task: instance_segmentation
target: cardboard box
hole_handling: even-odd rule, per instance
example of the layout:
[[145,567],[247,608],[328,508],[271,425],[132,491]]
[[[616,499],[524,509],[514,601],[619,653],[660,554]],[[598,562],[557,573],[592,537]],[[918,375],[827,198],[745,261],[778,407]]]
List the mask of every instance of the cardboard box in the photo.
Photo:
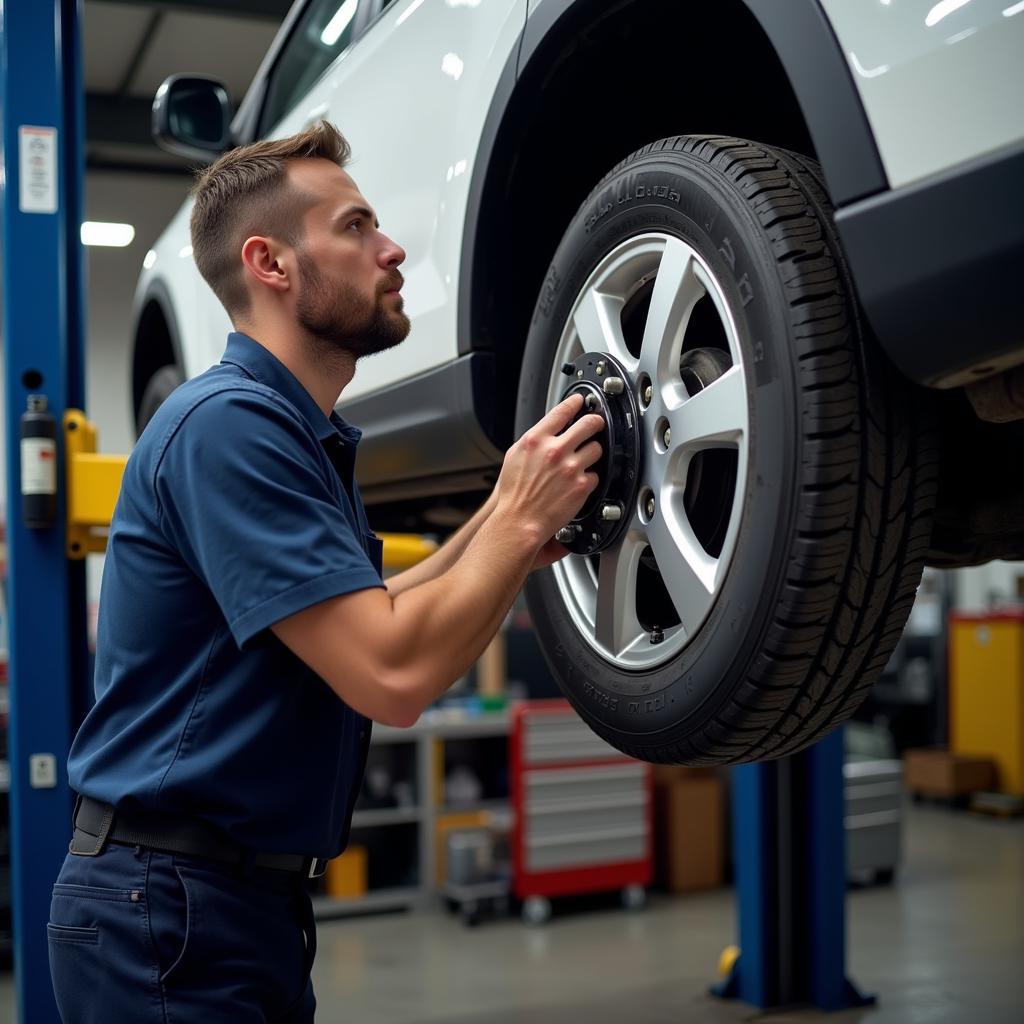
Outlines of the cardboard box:
[[904,781],[906,789],[913,793],[946,798],[957,797],[979,791],[992,790],[996,784],[996,767],[991,759],[958,754],[943,749],[911,749],[904,752]]
[[725,801],[723,780],[714,775],[708,777],[678,777],[655,786],[655,839],[657,879],[660,884],[672,892],[686,892],[718,887],[723,884],[724,872]]

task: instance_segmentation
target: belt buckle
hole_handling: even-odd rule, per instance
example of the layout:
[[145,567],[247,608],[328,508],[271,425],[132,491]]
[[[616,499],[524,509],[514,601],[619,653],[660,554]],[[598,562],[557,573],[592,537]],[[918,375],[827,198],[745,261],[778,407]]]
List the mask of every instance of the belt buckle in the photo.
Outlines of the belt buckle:
[[325,874],[329,860],[321,858],[310,858],[309,863],[308,872],[306,876],[309,879],[314,879],[322,877]]

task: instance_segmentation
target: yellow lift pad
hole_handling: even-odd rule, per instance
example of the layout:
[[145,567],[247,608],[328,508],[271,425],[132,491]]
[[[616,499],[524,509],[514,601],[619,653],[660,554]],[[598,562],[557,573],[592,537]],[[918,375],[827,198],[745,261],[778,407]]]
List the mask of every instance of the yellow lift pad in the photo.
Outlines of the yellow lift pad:
[[[66,458],[67,504],[67,524],[66,551],[69,558],[77,560],[84,559],[87,554],[105,552],[109,527],[116,504],[127,459],[127,455],[103,455],[97,453],[97,427],[79,410],[67,410],[63,421]],[[436,542],[415,534],[382,533],[384,568],[391,571],[400,571],[416,564],[437,549]]]

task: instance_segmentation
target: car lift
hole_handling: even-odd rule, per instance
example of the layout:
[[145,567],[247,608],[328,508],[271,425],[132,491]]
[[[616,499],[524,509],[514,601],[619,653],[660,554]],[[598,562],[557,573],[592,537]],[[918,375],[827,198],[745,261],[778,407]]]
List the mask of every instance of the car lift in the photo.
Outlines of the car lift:
[[862,995],[846,977],[846,850],[843,731],[839,728],[810,748],[781,760],[737,767],[732,771],[733,841],[740,947],[723,955],[732,966],[725,981],[711,990],[716,996],[738,999],[767,1010],[811,1005],[826,1012],[873,1004],[876,997]]
[[[77,0],[0,4],[0,109],[2,116],[3,338],[6,352],[7,512],[10,703],[8,733],[11,770],[10,835],[17,1018],[21,1024],[58,1024],[49,974],[46,929],[52,885],[67,848],[72,801],[64,770],[73,732],[89,704],[84,558],[103,549],[126,457],[96,455],[96,430],[79,410],[84,404],[84,258],[79,238],[83,185],[83,95],[80,48],[80,7]],[[784,761],[738,768],[734,774],[734,818],[741,953],[719,992],[766,1008],[801,1002],[832,1010],[865,1003],[845,977],[845,855],[841,735],[837,732],[811,749]],[[23,479],[22,450],[18,439],[29,397],[42,395],[63,431],[54,430],[57,456],[51,522],[23,512]],[[420,537],[385,537],[385,564],[396,569],[413,564],[431,550]]]

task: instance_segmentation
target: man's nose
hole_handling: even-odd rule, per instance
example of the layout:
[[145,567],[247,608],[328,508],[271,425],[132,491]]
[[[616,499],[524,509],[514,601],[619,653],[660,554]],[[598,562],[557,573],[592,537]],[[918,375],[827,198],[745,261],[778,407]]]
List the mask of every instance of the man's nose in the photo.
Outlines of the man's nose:
[[380,265],[386,269],[391,269],[396,268],[406,261],[406,253],[404,249],[387,236],[384,236],[384,244],[379,253],[379,259]]

